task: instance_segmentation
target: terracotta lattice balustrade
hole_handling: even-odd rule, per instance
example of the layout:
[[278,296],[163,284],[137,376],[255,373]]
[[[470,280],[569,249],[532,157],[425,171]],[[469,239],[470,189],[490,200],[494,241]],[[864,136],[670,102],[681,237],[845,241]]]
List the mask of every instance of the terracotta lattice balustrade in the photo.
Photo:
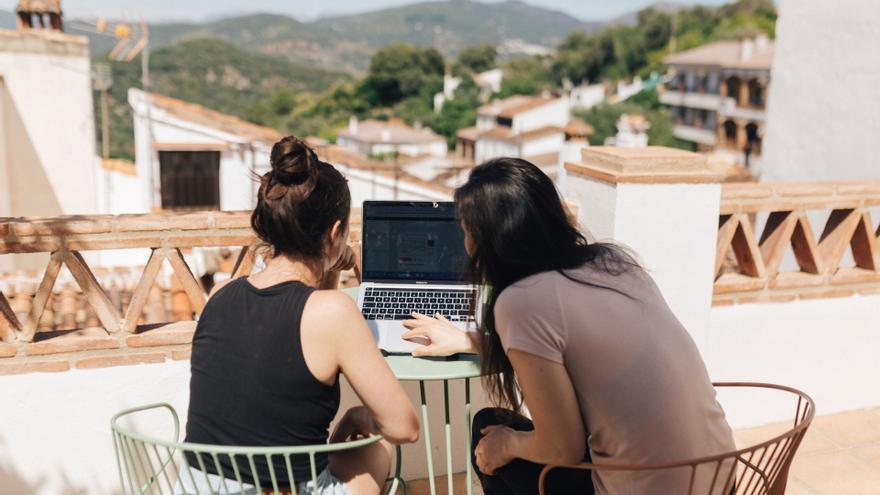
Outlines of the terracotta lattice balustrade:
[[[743,183],[723,184],[715,266],[714,303],[718,305],[737,303],[790,301],[799,298],[834,297],[880,293],[880,229],[870,213],[880,205],[880,180],[870,181],[795,183]],[[789,270],[786,261],[793,259],[796,266]],[[821,231],[813,229],[822,223]]]
[[[257,239],[251,229],[249,212],[195,212],[158,214],[107,216],[78,216],[24,219],[0,219],[0,256],[24,253],[48,253],[49,259],[32,296],[26,295],[26,311],[17,313],[6,294],[0,291],[0,375],[36,371],[64,371],[72,367],[87,368],[164,361],[168,359],[187,359],[197,316],[206,304],[206,292],[187,264],[183,252],[192,248],[233,248],[238,252],[229,271],[232,278],[250,274],[258,255]],[[91,269],[82,253],[88,251],[126,249],[149,248],[150,255],[137,280],[122,302],[96,276],[107,269]],[[145,309],[161,297],[154,286],[166,260],[173,273],[174,286],[165,299],[175,298],[173,310],[159,312],[173,321],[143,325]],[[60,290],[55,286],[64,265],[81,292],[73,295],[71,286]],[[56,307],[63,307],[65,329],[57,330],[51,326],[53,297],[57,298]],[[72,315],[77,309],[77,301],[89,308],[86,328],[70,328],[79,318]],[[358,248],[360,233],[360,211],[352,211],[351,242]]]

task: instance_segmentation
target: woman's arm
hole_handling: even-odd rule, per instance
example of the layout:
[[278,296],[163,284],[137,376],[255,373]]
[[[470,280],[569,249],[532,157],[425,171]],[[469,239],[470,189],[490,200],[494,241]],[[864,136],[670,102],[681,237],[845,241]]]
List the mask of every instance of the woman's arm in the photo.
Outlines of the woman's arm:
[[[323,331],[315,334],[325,341],[324,349],[332,350],[339,367],[370,415],[358,413],[356,422],[359,430],[371,430],[384,436],[391,443],[411,443],[417,441],[419,434],[419,423],[414,407],[382,356],[362,316],[349,296],[335,291],[318,291],[309,299],[310,313]],[[328,319],[327,315],[334,316]]]
[[516,457],[541,464],[575,464],[583,461],[586,447],[584,428],[575,391],[567,372],[562,364],[511,348],[508,355],[522,390],[524,401],[532,417],[534,431],[516,431],[503,426],[488,427],[485,431],[486,435],[480,442],[476,450],[478,464],[483,472],[490,474]]

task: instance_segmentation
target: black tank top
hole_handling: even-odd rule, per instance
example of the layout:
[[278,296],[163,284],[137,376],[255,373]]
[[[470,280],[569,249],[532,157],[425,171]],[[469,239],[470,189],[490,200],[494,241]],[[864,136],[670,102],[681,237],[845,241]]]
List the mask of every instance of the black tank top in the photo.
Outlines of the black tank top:
[[[301,345],[301,320],[305,304],[314,289],[294,280],[258,290],[243,277],[227,284],[210,299],[199,320],[192,343],[190,397],[185,441],[219,445],[258,446],[291,446],[323,444],[327,442],[329,425],[339,408],[340,394],[338,376],[333,386],[322,384],[306,367]],[[298,483],[311,479],[308,456],[293,456],[294,479]],[[271,487],[271,477],[264,457],[254,458],[261,486]],[[273,460],[277,480],[287,486],[287,472],[283,458],[275,456]],[[244,481],[254,479],[245,456],[236,456]],[[224,456],[219,457],[224,477],[235,478],[231,462]],[[327,467],[327,455],[317,455],[316,461],[318,473]],[[219,475],[210,457],[202,456],[208,471]],[[190,466],[200,466],[194,456],[189,455]]]

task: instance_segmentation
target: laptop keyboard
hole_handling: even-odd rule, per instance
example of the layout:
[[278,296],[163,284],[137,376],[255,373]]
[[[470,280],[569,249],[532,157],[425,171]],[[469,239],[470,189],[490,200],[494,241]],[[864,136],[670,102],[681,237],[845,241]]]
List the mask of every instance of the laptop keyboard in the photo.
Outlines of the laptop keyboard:
[[430,316],[439,313],[451,321],[474,321],[474,304],[476,292],[474,289],[453,290],[437,289],[412,289],[367,287],[363,301],[362,313],[367,320],[403,320],[410,319],[413,311]]

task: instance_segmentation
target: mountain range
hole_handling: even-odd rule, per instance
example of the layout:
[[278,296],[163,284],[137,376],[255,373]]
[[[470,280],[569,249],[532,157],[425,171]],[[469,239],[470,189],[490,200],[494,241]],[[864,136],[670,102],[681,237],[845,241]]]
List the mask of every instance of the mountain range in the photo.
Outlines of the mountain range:
[[[453,56],[464,47],[485,42],[502,45],[505,41],[516,41],[515,45],[551,48],[569,33],[576,30],[592,31],[604,24],[600,22],[584,22],[564,13],[513,0],[495,3],[487,3],[471,0],[442,0],[417,3],[358,14],[328,17],[306,22],[278,14],[261,14],[233,17],[201,23],[185,22],[150,23],[151,45],[154,49],[180,41],[201,38],[218,38],[245,49],[269,55],[281,56],[291,61],[329,69],[357,74],[367,70],[370,57],[374,52],[392,42],[407,42],[426,47],[435,47],[446,56]],[[93,55],[99,56],[109,51],[116,41],[107,36],[90,33],[82,29],[95,21],[71,19],[67,21],[68,32],[89,35]],[[0,27],[15,27],[14,16],[8,12],[0,12]]]

